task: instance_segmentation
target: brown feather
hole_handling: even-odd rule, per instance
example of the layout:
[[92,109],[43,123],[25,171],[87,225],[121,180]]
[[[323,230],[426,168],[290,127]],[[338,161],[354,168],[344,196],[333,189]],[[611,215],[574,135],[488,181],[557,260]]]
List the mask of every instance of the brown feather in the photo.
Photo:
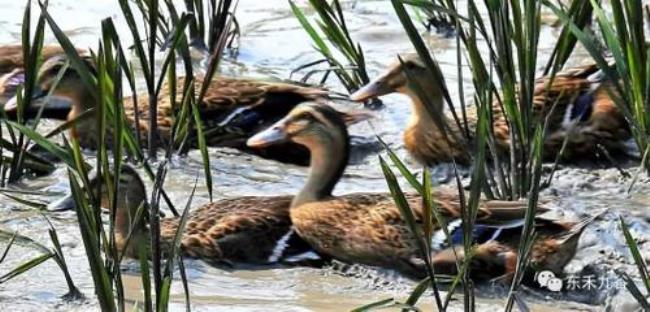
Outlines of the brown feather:
[[[608,93],[614,91],[609,83],[602,83],[594,92],[593,110],[588,119],[584,121],[578,121],[570,131],[562,126],[563,117],[568,107],[581,93],[588,92],[593,83],[582,77],[566,76],[557,76],[551,85],[548,78],[540,79],[535,88],[532,106],[534,118],[539,121],[539,118],[548,118],[549,125],[544,142],[544,159],[554,160],[568,136],[567,147],[563,157],[565,161],[583,158],[593,158],[598,151],[597,145],[601,145],[613,154],[626,153],[625,141],[632,137],[627,123]],[[432,124],[416,124],[406,129],[404,139],[406,147],[417,160],[430,165],[442,162],[450,162],[452,154],[458,163],[469,164],[469,158],[465,157],[470,146],[451,140],[451,144],[447,142],[439,131],[431,131],[438,128]],[[496,146],[502,154],[509,150],[510,136],[508,123],[499,103],[496,100],[493,104],[493,129]],[[468,110],[469,130],[474,129],[477,121],[477,113],[475,108]],[[452,133],[461,134],[456,124],[447,117]]]
[[[601,146],[613,154],[627,154],[625,141],[631,138],[630,128],[609,95],[614,89],[610,82],[591,82],[589,76],[597,73],[599,67],[592,65],[567,69],[557,74],[552,81],[549,77],[543,77],[537,81],[533,91],[532,103],[523,103],[530,105],[533,120],[530,125],[545,124],[548,120],[548,126],[544,141],[544,159],[555,160],[566,138],[568,144],[562,160],[568,161],[594,157]],[[478,116],[476,107],[467,108],[468,129],[470,133],[466,133],[451,117],[444,114],[444,104],[442,86],[445,82],[434,80],[416,54],[403,55],[403,60],[392,64],[384,73],[351,96],[355,100],[366,100],[371,97],[396,92],[404,93],[411,98],[413,105],[413,113],[404,133],[404,142],[407,150],[422,164],[431,165],[454,160],[458,163],[467,165],[471,162],[472,144]],[[492,104],[492,128],[494,136],[494,143],[498,153],[508,154],[510,146],[510,133],[509,124],[498,98]],[[414,83],[418,85],[432,106],[429,110],[420,99],[420,95],[413,87]],[[571,106],[579,100],[581,105],[580,110],[574,112]],[[407,79],[404,68],[411,68]],[[585,105],[587,110],[583,111]]]
[[[237,262],[262,264],[266,263],[278,240],[290,230],[289,207],[291,200],[291,196],[279,196],[277,197],[244,197],[222,200],[201,206],[190,213],[182,235],[181,244],[181,249],[184,255],[191,257],[199,258],[212,262],[230,261]],[[179,218],[166,218],[161,221],[161,243],[167,253],[168,252],[179,224]]]
[[[0,74],[4,74],[12,71],[17,68],[23,68],[24,66],[23,50],[21,45],[2,45],[0,48]],[[57,45],[46,45],[42,47],[41,55],[42,59],[47,59],[53,56],[63,54],[65,53],[61,47]],[[80,52],[82,50],[77,50]]]
[[[273,125],[271,129],[257,135],[252,143],[257,144],[270,134],[282,135],[308,146],[311,152],[311,168],[306,184],[293,200],[290,215],[294,228],[300,236],[319,252],[349,263],[358,263],[395,269],[405,274],[420,278],[426,275],[425,263],[416,239],[390,194],[384,193],[355,193],[335,197],[330,194],[334,186],[338,182],[347,163],[347,156],[342,156],[349,147],[349,138],[343,122],[327,108],[316,104],[308,105],[302,104],[282,120]],[[519,244],[522,224],[527,212],[527,201],[497,201],[481,200],[476,215],[476,224],[500,229],[497,234],[476,248],[481,252],[474,260],[472,270],[483,270],[484,275],[500,276],[511,271],[516,263],[516,251]],[[574,224],[553,221],[550,217],[540,218],[548,209],[540,206],[536,213],[538,220],[536,231],[543,234],[533,249],[540,252],[534,254],[534,263],[547,264],[552,262],[553,268],[563,267],[575,252],[580,231],[574,231]],[[461,217],[462,207],[457,190],[440,188],[433,191],[432,196],[436,208],[445,218],[448,225]],[[449,261],[449,256],[458,246],[450,246],[446,249],[432,244],[431,258],[443,269],[452,270],[456,264]],[[423,226],[424,215],[421,195],[406,193],[405,197],[418,225]],[[444,223],[433,220],[433,232],[438,233]],[[548,244],[556,249],[544,248]],[[505,240],[500,240],[502,232]],[[566,239],[567,235],[573,239]]]
[[[266,128],[283,117],[298,104],[307,101],[324,101],[329,94],[327,90],[286,83],[221,77],[216,77],[211,81],[202,101],[198,104],[199,114],[202,120],[207,144],[211,146],[232,147],[270,159],[302,165],[308,165],[309,154],[306,148],[297,144],[290,143],[259,149],[251,149],[246,146],[246,140],[254,134]],[[176,81],[176,99],[171,101],[169,84],[163,85],[157,103],[157,137],[161,145],[170,144],[170,137],[176,113],[181,110],[182,92],[185,81],[182,77]],[[138,127],[142,144],[146,144],[149,131],[149,104],[147,95],[137,95]],[[75,134],[84,133],[78,137],[82,146],[87,147],[96,146],[96,135],[97,131],[93,131],[94,123],[88,122],[76,126]],[[127,125],[132,128],[136,128],[136,109],[131,98],[123,100]],[[242,121],[242,125],[238,124],[237,118],[239,113],[253,111],[250,115],[253,121]],[[91,102],[82,109],[73,109],[67,119],[72,119],[91,107]],[[338,112],[352,124],[359,119],[357,115]],[[197,147],[196,133],[190,128],[190,147]],[[200,91],[202,80],[197,77],[194,88],[197,96]]]

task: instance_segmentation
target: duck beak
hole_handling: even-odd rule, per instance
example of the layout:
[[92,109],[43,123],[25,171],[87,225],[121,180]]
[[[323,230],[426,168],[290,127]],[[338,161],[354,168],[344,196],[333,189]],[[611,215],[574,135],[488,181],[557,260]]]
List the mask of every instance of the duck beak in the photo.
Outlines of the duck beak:
[[271,145],[286,141],[289,138],[284,130],[284,120],[280,120],[272,126],[263,131],[258,133],[247,140],[247,146],[254,148],[262,148]]
[[[76,205],[76,202],[71,190],[69,190],[64,196],[47,205],[47,211],[63,211],[75,209]],[[88,187],[92,189],[100,182],[99,176],[97,174],[97,170],[93,169],[88,174]],[[86,193],[88,189],[86,187],[82,187],[81,190],[82,193]]]
[[62,211],[71,210],[75,208],[76,207],[76,203],[72,194],[72,193],[68,192],[66,195],[51,203],[47,205],[47,210],[50,211]]
[[343,113],[343,119],[347,126],[350,126],[367,120],[371,119],[375,117],[374,114],[367,112],[361,111],[357,111],[359,112],[349,112]]
[[395,91],[390,85],[389,82],[390,80],[388,75],[382,75],[369,83],[350,95],[350,99],[354,101],[360,102],[364,102],[373,98],[377,97],[391,93]]
[[[4,105],[5,112],[10,113],[14,113],[17,111],[18,107],[18,97],[19,96],[15,95]],[[32,101],[43,99],[47,94],[47,91],[43,90],[37,86],[36,86],[33,93],[32,97]]]
[[4,106],[4,110],[7,115],[13,116],[17,113],[18,103],[17,96],[12,96],[14,97],[10,98]]
[[[43,108],[43,117],[48,118],[65,119],[72,108],[71,102],[68,98],[54,95],[47,97],[48,91],[37,88],[34,92],[30,106],[24,112],[27,118],[34,116]],[[13,96],[4,106],[5,113],[9,116],[16,116],[18,109],[18,103],[17,96]]]

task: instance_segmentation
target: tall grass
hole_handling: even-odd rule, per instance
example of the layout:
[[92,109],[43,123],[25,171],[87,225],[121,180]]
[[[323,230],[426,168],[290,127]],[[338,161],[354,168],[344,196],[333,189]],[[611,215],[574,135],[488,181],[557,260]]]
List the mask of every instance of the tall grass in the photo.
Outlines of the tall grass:
[[[115,209],[120,169],[126,155],[142,163],[147,173],[155,180],[150,200],[142,206],[141,218],[147,216],[152,235],[149,247],[141,250],[141,268],[144,291],[142,307],[145,311],[166,311],[170,297],[169,293],[176,265],[183,266],[180,257],[180,235],[193,195],[189,196],[171,252],[164,258],[160,249],[160,200],[164,198],[174,214],[178,215],[163,189],[168,164],[175,150],[180,150],[184,141],[195,140],[202,151],[207,188],[212,195],[212,185],[207,150],[197,106],[201,101],[218,66],[232,24],[231,1],[210,2],[209,29],[202,30],[212,51],[203,85],[194,84],[187,32],[189,24],[201,25],[196,16],[186,12],[178,13],[171,2],[165,1],[167,12],[155,1],[140,1],[133,3],[119,0],[122,12],[130,30],[136,56],[136,62],[140,63],[146,84],[151,121],[157,120],[157,102],[165,78],[171,86],[171,102],[179,108],[165,154],[165,161],[159,162],[156,171],[144,156],[139,133],[126,124],[122,80],[125,76],[133,94],[133,105],[137,111],[137,91],[135,87],[133,67],[126,58],[125,50],[111,18],[101,21],[101,41],[91,57],[92,68],[77,52],[71,42],[49,14],[46,6],[41,4],[41,16],[33,55],[38,55],[37,50],[41,46],[44,26],[48,25],[68,57],[68,66],[79,74],[85,87],[92,91],[96,105],[85,118],[93,118],[97,126],[97,158],[94,164],[86,163],[78,142],[64,140],[64,147],[58,146],[32,128],[24,125],[21,118],[16,122],[6,121],[6,125],[27,139],[32,140],[67,165],[71,189],[76,203],[77,217],[99,304],[103,311],[124,311],[126,303],[120,270],[121,259],[115,244],[115,213],[110,214],[108,228],[103,227],[99,198],[93,198],[88,170],[93,167],[109,188],[109,205]],[[179,88],[181,101],[176,96],[176,55],[180,55],[185,69],[186,84]],[[155,136],[157,125],[152,121],[147,140],[150,159],[155,157],[160,139]],[[132,6],[136,6],[144,15],[146,23],[143,34],[138,26]],[[65,262],[59,247],[46,256],[52,257],[65,269]],[[157,67],[156,58],[161,44],[166,48],[161,67]],[[29,104],[31,97],[28,89],[21,98],[23,107]],[[188,291],[184,272],[180,271],[184,289]],[[33,69],[33,75],[28,75],[33,87],[36,69]],[[156,39],[159,34],[164,34],[165,42]],[[78,121],[69,121],[64,127],[70,127]],[[58,239],[53,235],[54,246],[58,246]],[[67,273],[68,284],[73,285]],[[28,5],[26,21],[30,11]]]
[[[340,2],[336,0],[329,2],[325,0],[309,0],[310,7],[318,14],[311,23],[303,11],[293,1],[289,0],[292,11],[313,42],[315,50],[320,53],[323,59],[300,67],[302,69],[322,63],[327,63],[329,67],[324,70],[316,70],[307,74],[304,79],[308,79],[312,74],[323,71],[325,72],[321,83],[325,82],[331,71],[335,74],[348,92],[352,93],[370,81],[366,68],[365,58],[362,47],[351,38],[350,34]],[[378,108],[383,104],[377,99],[369,101],[366,105],[373,108]]]
[[[31,20],[31,1],[27,1],[22,23],[22,42],[25,74],[26,80],[22,87],[17,92],[18,105],[16,121],[12,122],[6,118],[4,110],[1,109],[4,123],[0,125],[0,136],[5,128],[11,141],[3,139],[0,149],[0,183],[3,187],[8,183],[17,182],[29,169],[33,172],[47,173],[53,170],[54,166],[47,161],[31,153],[29,149],[31,141],[29,135],[25,135],[25,132],[34,132],[38,125],[43,107],[37,114],[31,126],[27,126],[27,121],[24,117],[25,108],[31,106],[32,98],[36,91],[36,76],[41,60],[40,56],[43,44],[45,24],[45,16],[41,14],[38,19],[32,40]],[[0,284],[5,283],[50,259],[54,260],[62,271],[68,287],[68,293],[63,296],[67,301],[84,297],[77,288],[69,272],[56,230],[46,216],[42,215],[48,225],[48,232],[53,248],[48,247],[16,232],[11,233],[0,229],[0,239],[8,242],[0,257],[0,264],[4,261],[15,243],[23,245],[38,250],[41,254],[17,266],[0,277]],[[4,192],[4,195],[20,203],[34,206],[38,209],[43,207]],[[5,156],[7,152],[11,152],[13,156]]]
[[[233,15],[231,8],[233,0],[183,0],[185,12],[189,17],[189,25],[188,29],[189,45],[193,47],[211,54],[220,49],[219,44],[222,32],[226,32],[229,36],[237,34],[227,26],[229,18]],[[169,0],[157,1],[158,2],[137,0],[133,2],[138,10],[145,18],[146,23],[144,26],[148,31],[155,30],[155,45],[162,48],[168,48],[173,34],[173,25],[176,24],[180,15],[178,9],[173,1]]]
[[0,284],[6,283],[12,279],[24,273],[50,259],[52,259],[56,262],[65,278],[66,284],[68,288],[68,292],[61,297],[67,300],[75,300],[85,298],[74,283],[68,268],[59,240],[57,232],[47,217],[43,216],[48,225],[48,232],[53,248],[48,247],[26,236],[21,235],[16,232],[10,232],[0,229],[0,240],[8,241],[0,257],[0,265],[5,260],[13,245],[17,244],[34,249],[40,252],[40,255],[24,262],[8,272],[0,276]]
[[620,226],[625,238],[626,243],[631,253],[638,270],[641,284],[644,286],[646,294],[644,294],[638,287],[634,279],[625,272],[619,272],[620,277],[625,281],[625,285],[628,290],[637,301],[643,310],[650,310],[650,303],[647,298],[650,293],[650,279],[646,262],[640,253],[636,239],[632,235],[628,226],[623,218],[619,216]]
[[[98,143],[97,150],[96,173],[109,187],[109,204],[114,212],[117,204],[115,191],[117,187],[123,156],[124,146],[129,145],[136,148],[134,152],[139,154],[138,145],[131,130],[124,123],[122,88],[122,75],[124,71],[131,72],[131,67],[121,67],[126,63],[120,41],[110,18],[102,21],[102,40],[93,59],[95,76],[90,70],[73,52],[68,54],[71,64],[84,80],[97,96],[98,105],[95,109]],[[115,226],[115,212],[110,215],[108,232],[102,225],[100,200],[92,196],[90,181],[88,173],[90,165],[85,162],[78,143],[74,139],[69,145],[66,141],[65,153],[68,164],[71,189],[75,199],[77,216],[84,245],[95,285],[95,292],[101,308],[106,311],[125,311],[125,299],[120,270],[121,259],[114,242]],[[149,281],[149,258],[152,262],[154,278],[154,295],[148,292],[142,305],[146,311],[159,310],[165,310],[168,303],[172,272],[163,272],[161,254],[155,252],[159,247],[159,242],[155,240],[151,242],[152,250],[141,250],[142,260],[143,285]],[[167,162],[161,162],[152,193],[151,204],[143,203],[152,224],[159,224],[160,213],[158,203],[161,195],[165,169]],[[44,8],[42,8],[53,32],[63,47],[69,52],[70,43]],[[172,261],[180,255],[178,251],[170,253],[166,261]],[[176,29],[183,29],[187,23],[187,18],[183,18]],[[159,227],[151,226],[152,233],[160,235]],[[175,36],[181,36],[184,32],[174,30]],[[112,159],[109,153],[109,147],[112,151]],[[102,142],[112,142],[111,146]]]
[[[28,171],[44,174],[53,171],[54,167],[46,160],[30,151],[30,140],[8,123],[4,109],[1,113],[5,123],[0,125],[0,135],[7,133],[9,140],[2,137],[0,147],[0,185],[4,186],[8,183],[16,182]],[[31,1],[28,1],[24,12],[22,23],[22,42],[25,77],[25,83],[17,90],[17,97],[18,101],[16,119],[19,124],[26,125],[25,108],[31,106],[32,98],[36,91],[36,76],[41,60],[41,51],[43,44],[45,22],[43,16],[39,16],[35,29],[32,32],[31,18],[32,14],[31,7]],[[43,110],[41,108],[32,122],[31,129],[37,128]],[[7,156],[10,152],[12,156]]]
[[[454,138],[456,142],[464,142],[474,151],[470,189],[466,196],[457,173],[457,182],[461,203],[464,259],[457,259],[458,275],[453,280],[450,297],[458,281],[462,285],[465,310],[475,311],[473,285],[468,267],[472,260],[473,248],[473,229],[481,197],[515,200],[526,198],[528,202],[515,271],[506,305],[506,311],[512,310],[517,292],[527,268],[529,254],[534,238],[534,217],[536,213],[540,186],[543,145],[543,135],[547,126],[543,118],[535,118],[531,105],[537,76],[541,5],[535,1],[486,1],[481,4],[477,1],[468,1],[468,16],[462,16],[457,9],[453,0],[434,3],[428,1],[392,0],[392,4],[416,51],[427,67],[432,80],[442,83],[441,89],[456,126],[463,130],[461,138]],[[454,105],[447,89],[442,71],[428,50],[404,5],[413,5],[446,15],[456,27],[456,34],[460,103]],[[575,45],[575,38],[565,27],[555,50],[555,55],[548,64],[552,77],[563,66]],[[492,125],[495,118],[493,105],[497,105],[503,111],[510,132],[509,153],[497,153],[496,140]],[[465,58],[470,65],[475,92],[476,120],[475,129],[470,128],[467,104],[464,99],[463,73],[462,69]],[[428,99],[425,92],[416,92],[447,139],[450,135],[444,117],[435,115],[434,99]],[[584,1],[574,1],[574,8],[569,18],[582,26],[587,23],[590,12]],[[427,202],[431,200],[427,190],[415,182],[414,176],[396,157],[391,156],[396,166]],[[431,204],[424,205],[425,215],[434,216],[437,224],[447,224],[436,213]],[[434,297],[438,310],[444,311],[447,307],[448,300],[442,303],[434,286]],[[414,235],[430,242],[429,232],[423,237],[415,226],[410,226]],[[430,278],[432,286],[436,283],[434,271]],[[404,199],[398,194],[394,194],[396,202]],[[390,185],[396,183],[391,179],[387,179]],[[409,83],[417,86],[416,80]],[[408,220],[408,212],[403,216]],[[411,76],[407,70],[407,79]],[[481,14],[486,11],[487,17]]]
[[[227,0],[210,0],[205,11],[201,1],[184,1],[189,12],[180,14],[171,1],[164,0],[165,7],[159,6],[156,1],[135,1],[141,14],[149,21],[147,38],[155,38],[156,28],[173,30],[166,33],[166,40],[163,45],[160,41],[148,40],[148,55],[139,40],[140,34],[127,1],[119,1],[134,38],[134,46],[143,69],[149,66],[144,72],[147,82],[150,116],[157,116],[157,101],[164,79],[168,78],[171,103],[177,103],[176,70],[173,62],[177,54],[182,58],[186,84],[182,87],[180,117],[174,125],[173,136],[183,134],[178,140],[171,138],[166,155],[170,158],[173,146],[178,146],[180,151],[184,151],[188,141],[194,140],[200,149],[203,161],[207,188],[212,200],[212,176],[209,169],[210,165],[203,129],[197,106],[202,100],[217,70],[231,32],[237,1]],[[207,37],[207,47],[210,53],[206,72],[197,93],[190,53],[190,46],[186,36],[181,36],[188,24],[192,43],[201,47],[205,46],[205,37]],[[167,50],[161,73],[156,76],[154,60],[156,43]],[[155,153],[157,138],[153,138],[156,127],[155,118],[151,118],[149,125],[149,157],[155,157]],[[186,130],[194,128],[196,135]],[[154,77],[158,77],[154,88]],[[206,18],[209,29],[205,28]],[[170,143],[182,142],[178,144]]]
[[[29,24],[23,26],[23,43],[28,71],[35,77],[44,28],[47,23],[69,57],[69,65],[82,76],[85,86],[94,91],[98,105],[89,118],[96,118],[99,140],[96,164],[87,164],[76,140],[58,146],[25,124],[21,112],[29,104],[35,81],[30,77],[19,95],[19,116],[16,122],[3,122],[13,141],[2,144],[3,148],[13,147],[9,181],[20,178],[20,168],[33,158],[26,148],[30,139],[63,161],[67,167],[81,234],[100,307],[107,311],[125,311],[126,303],[120,268],[121,260],[114,241],[115,214],[111,212],[107,228],[103,226],[99,201],[90,190],[89,168],[93,167],[109,187],[111,211],[115,211],[120,168],[127,154],[141,162],[154,182],[150,198],[138,212],[135,222],[147,217],[151,232],[150,245],[140,250],[141,277],[144,286],[141,307],[144,311],[166,310],[175,266],[179,266],[189,308],[189,297],[179,247],[180,236],[194,193],[189,196],[171,252],[164,258],[160,249],[160,214],[168,165],[174,151],[181,151],[195,139],[203,157],[207,188],[211,195],[212,181],[202,124],[197,107],[207,91],[207,85],[216,72],[233,23],[231,11],[232,1],[209,1],[206,9],[199,0],[184,1],[187,11],[179,13],[171,1],[134,1],[119,0],[146,84],[151,120],[147,145],[150,159],[157,157],[156,119],[158,98],[165,79],[171,84],[171,99],[178,109],[165,157],[154,170],[144,155],[138,130],[129,128],[125,121],[122,77],[126,77],[132,92],[136,95],[133,70],[111,19],[102,20],[102,37],[93,59],[96,68],[92,71],[77,53],[70,41],[41,4],[42,14],[31,42]],[[487,16],[481,15],[480,2],[469,0],[467,16],[461,16],[452,0],[425,1],[390,0],[417,52],[427,65],[431,78],[444,83],[443,72],[426,47],[404,5],[417,5],[454,24],[456,31],[460,102],[455,106],[445,85],[445,99],[457,125],[464,130],[462,139],[475,150],[469,190],[465,192],[457,173],[456,181],[460,195],[464,258],[457,260],[458,275],[453,277],[446,297],[440,290],[442,283],[430,262],[434,223],[444,228],[447,241],[451,242],[444,218],[432,198],[430,173],[425,167],[420,181],[388,147],[386,152],[394,167],[423,198],[424,221],[418,224],[391,167],[384,158],[380,158],[381,167],[395,201],[417,242],[419,251],[427,264],[427,276],[404,303],[382,300],[357,309],[361,311],[387,306],[412,310],[428,288],[432,288],[436,309],[446,311],[457,287],[462,287],[465,310],[475,311],[472,277],[469,269],[474,251],[473,232],[481,197],[515,200],[526,197],[528,204],[515,273],[506,304],[506,310],[512,310],[527,264],[534,235],[534,222],[540,187],[542,145],[546,124],[534,118],[530,105],[537,75],[541,4],[535,1],[485,1]],[[596,1],[575,0],[568,10],[545,1],[566,24],[546,70],[551,76],[561,69],[578,41],[585,45],[611,80],[619,82],[613,96],[633,127],[636,141],[646,160],[648,153],[649,110],[647,91],[650,87],[647,76],[650,71],[642,30],[638,24],[642,10],[635,3],[613,4],[614,16],[610,21]],[[368,82],[363,51],[350,37],[339,1],[309,0],[318,15],[315,27],[292,1],[291,8],[311,37],[316,47],[348,90],[353,91]],[[1,277],[0,284],[52,257],[61,268],[72,293],[76,289],[69,275],[55,230],[50,229],[53,249],[38,245],[44,253]],[[510,131],[510,153],[498,154],[492,125],[495,101],[505,114]],[[471,66],[477,117],[476,129],[469,129],[468,106],[464,100],[461,68],[465,59]],[[603,36],[618,62],[612,69],[602,56],[604,51],[582,29],[589,20],[594,7]],[[196,86],[190,56],[190,46],[205,46],[211,54],[203,85]],[[620,222],[648,292],[647,270],[625,223]],[[176,88],[176,57],[181,58],[186,78],[182,88]],[[9,242],[0,257],[0,264],[16,240],[29,240],[14,233],[4,233]],[[157,49],[166,48],[161,67],[156,67]],[[138,26],[134,6],[144,18],[144,27]],[[627,283],[631,293],[644,297],[633,283]],[[31,19],[29,3],[24,21]],[[433,103],[421,93],[423,103]],[[439,116],[433,116],[438,123],[445,123]]]

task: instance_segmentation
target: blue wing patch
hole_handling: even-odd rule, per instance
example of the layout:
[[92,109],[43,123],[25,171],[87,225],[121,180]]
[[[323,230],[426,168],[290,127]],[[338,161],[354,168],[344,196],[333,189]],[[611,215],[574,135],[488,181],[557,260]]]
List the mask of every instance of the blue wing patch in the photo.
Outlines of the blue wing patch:
[[[473,244],[482,244],[486,242],[498,239],[502,231],[502,228],[495,227],[491,227],[480,225],[475,225],[472,234]],[[450,233],[452,245],[459,245],[463,243],[463,234],[462,227],[458,227],[454,232]]]
[[593,110],[594,98],[593,94],[590,92],[586,92],[579,95],[575,101],[571,108],[570,116],[570,120],[574,120],[578,119],[580,121],[584,121],[588,120],[591,115]]

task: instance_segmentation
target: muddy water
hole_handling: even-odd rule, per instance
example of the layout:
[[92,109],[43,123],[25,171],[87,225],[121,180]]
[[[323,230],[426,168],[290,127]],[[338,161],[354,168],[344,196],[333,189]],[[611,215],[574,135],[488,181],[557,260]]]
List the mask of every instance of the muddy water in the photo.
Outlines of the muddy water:
[[[404,300],[414,284],[393,274],[360,267],[315,269],[303,268],[232,271],[211,267],[200,261],[190,261],[186,264],[193,309],[200,311],[216,310],[239,311],[344,311],[379,299],[392,298]],[[581,216],[608,209],[601,220],[586,230],[579,253],[566,269],[580,278],[593,272],[601,274],[617,269],[633,274],[635,269],[617,225],[619,213],[629,222],[645,256],[650,255],[649,195],[650,181],[643,177],[631,194],[626,193],[630,180],[622,177],[616,170],[560,168],[552,187],[543,192],[550,202],[572,216]],[[238,53],[230,56],[221,69],[226,75],[287,78],[293,68],[319,58],[311,49],[311,44],[291,14],[286,2],[281,0],[249,0],[240,2],[238,17],[242,27],[242,36]],[[58,231],[73,279],[89,300],[67,304],[60,297],[67,292],[64,280],[56,264],[50,261],[0,286],[0,310],[96,310],[92,282],[73,213],[47,214]],[[226,149],[210,149],[212,172],[216,185],[214,191],[218,198],[245,195],[293,194],[301,186],[306,174],[305,169],[264,160]],[[363,44],[371,76],[377,74],[398,53],[410,51],[410,45],[388,1],[360,1],[355,3],[345,2],[349,25],[355,38]],[[99,19],[112,16],[123,35],[127,32],[115,0],[77,1],[51,1],[51,13],[79,47],[94,47],[99,33]],[[597,311],[608,305],[616,311],[627,308],[631,298],[617,294],[621,284],[590,291],[574,289],[556,293],[534,289],[524,291],[524,297],[533,311]],[[411,110],[402,96],[389,96],[385,99],[386,108],[378,112],[374,122],[353,127],[352,133],[372,142],[374,135],[379,135],[405,157],[400,134]],[[5,198],[1,206],[0,227],[21,233],[47,245],[49,241],[46,222],[40,214]],[[336,189],[336,193],[387,189],[375,157],[371,155],[355,161]],[[199,153],[191,153],[187,158],[175,159],[166,187],[177,206],[182,206],[195,180],[203,172]],[[425,37],[442,66],[453,96],[457,97],[458,76],[456,71],[454,41],[431,33]],[[20,41],[20,24],[24,4],[17,1],[0,0],[3,14],[0,18],[0,44]],[[64,168],[60,168],[51,176],[23,180],[17,188],[57,193],[67,190],[67,179]],[[486,286],[479,301],[479,311],[501,310],[503,290]],[[15,246],[0,267],[1,273],[38,254],[30,248]],[[134,302],[140,300],[141,293],[136,265],[127,264],[125,283],[128,297]],[[542,51],[549,52],[559,30],[546,26],[540,43]],[[173,310],[184,310],[183,290],[178,282],[173,284]],[[207,190],[199,188],[195,204],[207,202]],[[54,196],[32,196],[31,199],[45,202],[55,199]],[[432,301],[429,297],[420,306],[425,310],[432,310]],[[464,82],[468,87],[472,82],[465,72]],[[442,178],[445,170],[436,169]],[[461,309],[461,303],[455,303],[454,307]],[[614,275],[609,283],[618,280]]]

